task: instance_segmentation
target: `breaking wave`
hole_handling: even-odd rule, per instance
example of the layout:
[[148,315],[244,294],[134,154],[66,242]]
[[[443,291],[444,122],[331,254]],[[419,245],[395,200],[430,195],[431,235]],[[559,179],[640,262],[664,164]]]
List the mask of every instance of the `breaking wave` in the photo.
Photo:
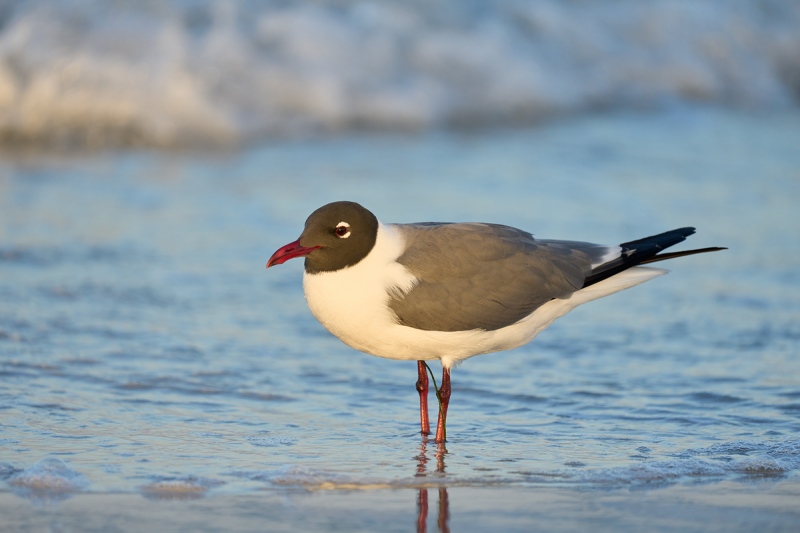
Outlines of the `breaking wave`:
[[264,137],[335,133],[357,129],[411,130],[530,123],[547,116],[610,108],[642,108],[684,101],[759,108],[794,105],[800,92],[800,3],[780,0],[660,0],[603,2],[498,0],[491,2],[448,0],[440,1],[232,2],[197,0],[106,2],[102,0],[18,1],[0,3],[0,142],[71,147],[140,145],[164,147],[233,144]]

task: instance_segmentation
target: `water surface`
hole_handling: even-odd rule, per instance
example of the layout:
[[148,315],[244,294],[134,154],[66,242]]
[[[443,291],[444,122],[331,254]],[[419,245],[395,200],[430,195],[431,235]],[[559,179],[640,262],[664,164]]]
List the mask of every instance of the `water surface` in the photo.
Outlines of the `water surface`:
[[[78,528],[86,513],[98,513],[90,529],[133,528],[139,520],[162,520],[180,529],[217,529],[225,516],[231,529],[249,530],[270,514],[276,530],[291,529],[300,515],[312,530],[369,530],[382,523],[401,531],[415,528],[421,494],[429,494],[429,528],[436,527],[438,501],[447,497],[452,530],[482,530],[489,524],[527,531],[535,520],[556,529],[640,529],[642,513],[660,530],[711,530],[699,517],[711,512],[720,529],[749,529],[754,524],[788,531],[796,521],[800,448],[800,283],[797,199],[800,195],[800,115],[679,109],[657,113],[589,115],[528,130],[497,130],[473,135],[440,133],[276,143],[224,154],[127,152],[68,157],[7,157],[0,165],[0,505],[16,529]],[[264,262],[276,248],[296,238],[309,212],[338,198],[359,201],[387,222],[492,221],[523,227],[542,237],[617,243],[689,224],[699,229],[685,246],[729,246],[729,251],[671,261],[669,275],[573,311],[524,348],[471,359],[455,370],[445,449],[419,437],[415,364],[369,357],[344,346],[317,324],[303,302],[299,260],[265,272]]]

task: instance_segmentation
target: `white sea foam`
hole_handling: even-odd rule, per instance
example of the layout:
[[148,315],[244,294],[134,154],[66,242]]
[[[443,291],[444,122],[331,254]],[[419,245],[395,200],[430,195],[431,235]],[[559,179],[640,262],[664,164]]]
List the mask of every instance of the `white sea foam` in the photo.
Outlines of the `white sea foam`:
[[777,443],[768,442],[738,441],[724,443],[701,449],[691,449],[673,458],[660,460],[648,460],[620,467],[581,471],[581,469],[537,474],[530,476],[533,481],[550,480],[558,475],[562,480],[568,482],[611,484],[655,484],[679,482],[699,478],[726,478],[730,476],[759,477],[779,477],[800,468],[800,441],[791,440]]
[[211,488],[217,487],[225,484],[225,482],[213,479],[191,476],[184,476],[182,477],[163,477],[141,487],[142,494],[147,498],[159,500],[172,500],[193,499],[201,497]]
[[22,2],[10,2],[0,22],[0,139],[41,144],[78,145],[140,144],[160,146],[233,143],[259,136],[338,131],[356,128],[407,129],[533,121],[545,115],[610,107],[650,106],[673,101],[697,101],[739,106],[772,107],[793,103],[800,88],[800,4],[789,0],[709,0],[705,2],[658,0],[592,3],[549,0],[530,2],[504,0],[485,4],[455,0],[440,2],[363,1],[234,3],[208,0],[126,3],[85,0]]
[[[568,469],[516,472],[514,476],[501,479],[503,483],[517,483],[622,486],[655,485],[694,482],[698,480],[718,481],[724,479],[749,479],[780,478],[800,468],[800,441],[776,442],[737,441],[724,443],[707,448],[686,450],[673,458],[639,461],[623,466],[608,468],[587,469],[583,463],[572,464]],[[461,477],[452,480],[435,475],[410,478],[388,479],[344,475],[325,470],[291,465],[286,465],[275,470],[267,471],[243,471],[230,473],[237,477],[268,483],[278,486],[296,485],[312,489],[360,489],[417,487],[440,483],[446,485],[479,485],[487,483],[487,479],[480,477]],[[492,482],[500,482],[501,478],[493,478]]]
[[45,493],[68,493],[80,490],[86,487],[89,483],[84,475],[70,468],[60,459],[53,457],[48,457],[39,461],[22,471],[11,476],[8,482],[11,486],[23,491],[28,491],[34,494]]

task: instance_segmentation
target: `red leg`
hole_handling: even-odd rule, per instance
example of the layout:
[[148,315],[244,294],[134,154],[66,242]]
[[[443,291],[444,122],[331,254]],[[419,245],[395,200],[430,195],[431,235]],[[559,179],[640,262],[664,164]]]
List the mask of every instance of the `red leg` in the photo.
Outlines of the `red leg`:
[[450,370],[443,368],[442,382],[439,389],[439,393],[441,402],[441,407],[439,413],[437,430],[435,438],[435,443],[444,443],[446,440],[446,423],[447,411],[451,392],[450,375]]
[[428,399],[429,382],[426,367],[423,361],[418,361],[418,380],[416,384],[416,388],[419,393],[420,401],[420,415],[421,431],[422,435],[430,435],[430,425],[429,420],[427,399]]

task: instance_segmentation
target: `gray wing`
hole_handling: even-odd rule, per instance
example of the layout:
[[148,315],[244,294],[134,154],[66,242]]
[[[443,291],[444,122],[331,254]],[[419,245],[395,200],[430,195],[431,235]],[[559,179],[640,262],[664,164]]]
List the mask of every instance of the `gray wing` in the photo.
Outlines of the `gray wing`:
[[406,293],[392,295],[389,306],[396,314],[400,323],[418,329],[436,331],[459,331],[475,329],[496,330],[514,323],[528,315],[541,305],[555,298],[566,298],[582,287],[594,264],[604,261],[613,248],[580,242],[535,240],[531,234],[511,227],[491,224],[445,224],[430,223],[397,225],[407,239],[407,251],[397,259],[420,281]]

